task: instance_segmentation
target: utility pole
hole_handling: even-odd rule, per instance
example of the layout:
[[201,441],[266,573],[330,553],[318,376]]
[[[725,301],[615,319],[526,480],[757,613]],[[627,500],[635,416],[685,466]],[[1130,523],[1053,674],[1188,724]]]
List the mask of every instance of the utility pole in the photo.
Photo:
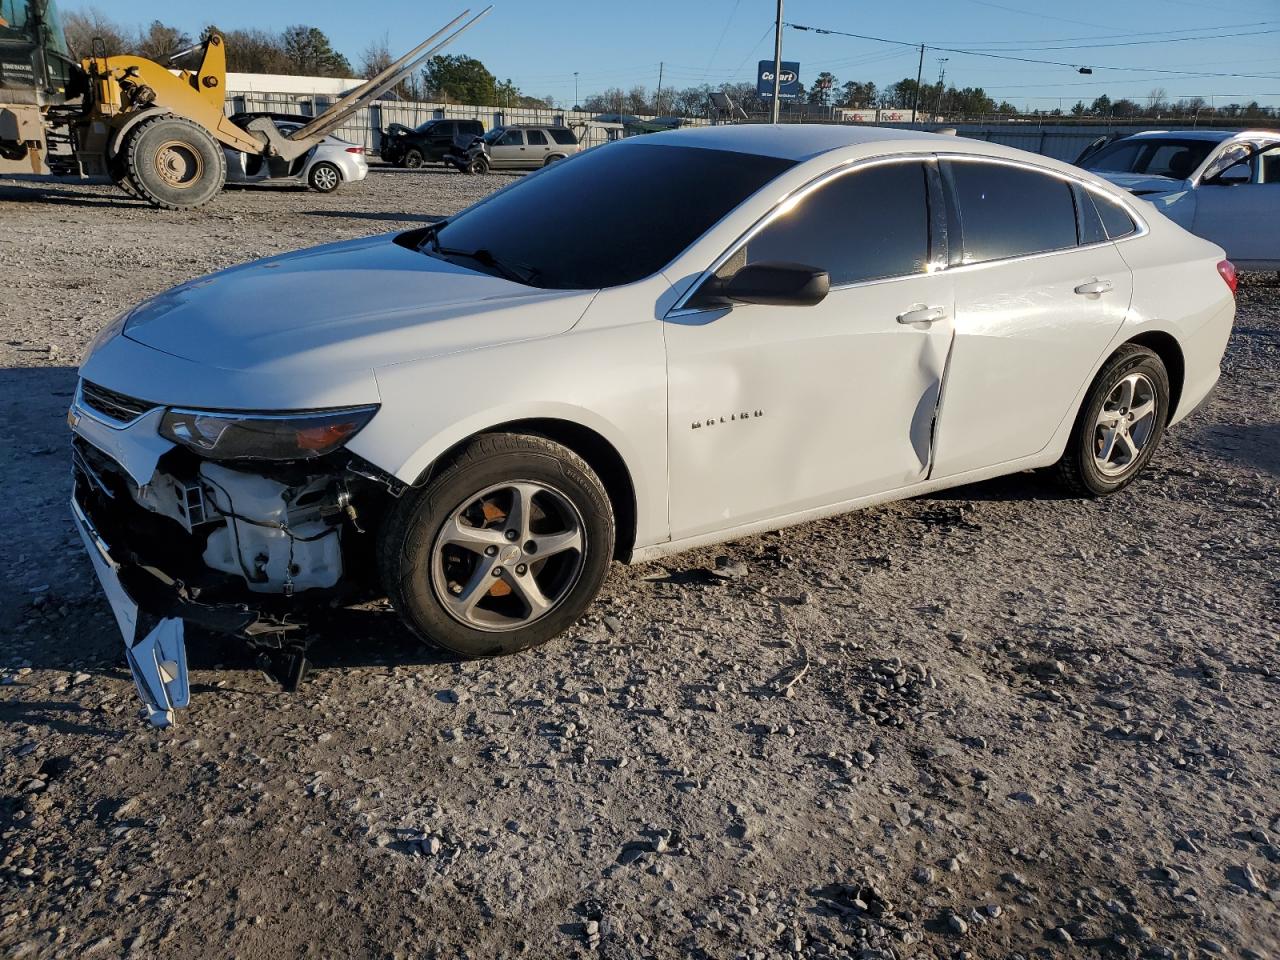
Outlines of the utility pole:
[[574,103],[574,110],[578,110],[580,106],[579,91],[578,81],[579,81],[579,71],[574,71],[575,94]]
[[934,106],[934,112],[938,114],[942,114],[943,101],[945,86],[945,75],[946,69],[945,65],[950,58],[939,58],[940,70],[937,85],[938,90]]
[[[921,43],[920,47],[918,71],[912,113],[912,123],[919,123],[918,113],[918,109],[920,101],[920,90],[922,79],[923,62],[925,45]],[[779,0],[779,5],[781,5],[781,0]]]
[[660,61],[657,89],[655,97],[655,109],[656,115],[661,115],[660,105],[663,82],[663,73],[664,63]]
[[780,101],[780,78],[782,58],[783,8],[783,0],[777,0],[777,6],[775,30],[775,44],[772,111],[771,123],[775,124],[779,123]]

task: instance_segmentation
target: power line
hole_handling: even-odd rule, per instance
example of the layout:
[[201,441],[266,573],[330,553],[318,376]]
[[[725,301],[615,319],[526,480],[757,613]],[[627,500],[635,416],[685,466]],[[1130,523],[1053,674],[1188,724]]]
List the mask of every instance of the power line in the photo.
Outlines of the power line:
[[[1101,69],[1126,72],[1135,72],[1185,76],[1280,80],[1280,76],[1231,73],[1194,72],[1157,68],[1126,67],[1103,65],[1091,65],[1091,69]],[[1017,62],[1068,67],[1072,69],[1080,69],[1082,64],[1022,57],[955,47],[925,44],[924,49]],[[786,23],[793,29],[827,35],[837,35],[919,49],[920,44],[886,38],[791,23]]]
[[[1079,41],[1116,39],[1135,36],[1133,31],[1127,33],[1055,38],[1029,38],[1000,40],[950,41],[978,48],[1005,46],[1022,43],[1031,44],[1060,43]],[[1143,31],[1138,35],[1147,37],[1164,36],[1183,33],[1200,33],[1208,31],[1260,26],[1269,26],[1280,22],[1276,20],[1224,24],[1216,24],[1211,27],[1184,28],[1160,31]]]
[[734,0],[733,6],[716,43],[711,55],[708,60],[706,66],[708,71],[719,52],[728,30],[731,25],[741,0]]
[[[1197,41],[1280,33],[1280,29],[1271,29],[1267,30],[1255,30],[1244,32],[1184,37],[1174,37],[1162,39],[1138,40],[1111,43],[1034,46],[1015,48],[1005,48],[1006,50],[1021,51],[1084,49],[1093,49],[1165,44],[1189,41]],[[977,47],[973,50],[985,50],[990,48]]]

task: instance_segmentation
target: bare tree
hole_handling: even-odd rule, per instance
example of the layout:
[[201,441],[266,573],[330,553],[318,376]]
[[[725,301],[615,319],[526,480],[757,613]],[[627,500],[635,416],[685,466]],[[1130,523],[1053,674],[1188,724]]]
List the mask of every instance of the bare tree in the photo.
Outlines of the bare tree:
[[74,11],[64,14],[63,21],[65,36],[73,56],[86,57],[92,53],[92,41],[96,38],[101,39],[107,56],[113,56],[130,52],[135,48],[136,39],[129,30],[107,16],[95,7],[88,7],[81,11]]
[[139,55],[163,64],[174,54],[191,46],[193,41],[189,35],[177,28],[168,25],[158,20],[154,20],[145,31],[139,35],[136,51]]

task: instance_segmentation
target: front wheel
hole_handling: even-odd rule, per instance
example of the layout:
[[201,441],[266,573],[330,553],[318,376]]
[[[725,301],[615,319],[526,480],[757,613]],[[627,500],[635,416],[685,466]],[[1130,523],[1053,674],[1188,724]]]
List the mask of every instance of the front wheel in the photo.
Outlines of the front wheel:
[[474,657],[512,653],[545,643],[575,622],[600,589],[613,553],[615,531],[610,499],[592,468],[568,448],[540,436],[492,433],[472,440],[418,492],[401,498],[388,516],[379,535],[379,569],[390,600],[411,629],[422,638],[463,656]]
[[1135,344],[1128,344],[1120,348],[1101,368],[1080,410],[1064,455],[1057,468],[1060,479],[1069,490],[1080,495],[1098,497],[1118,491],[1133,481],[1154,455],[1171,413],[1169,380],[1165,365],[1152,350]]
[[328,193],[337,189],[342,182],[342,176],[337,166],[328,162],[320,162],[313,166],[308,177],[308,182],[312,189],[322,193]]
[[226,159],[221,147],[204,127],[188,119],[174,116],[159,116],[143,122],[128,138],[124,171],[133,187],[147,200],[156,206],[171,209],[193,208],[209,202],[222,190],[226,179]]
[[424,156],[418,149],[410,149],[405,152],[401,162],[402,166],[409,169],[416,169],[421,168],[424,164]]

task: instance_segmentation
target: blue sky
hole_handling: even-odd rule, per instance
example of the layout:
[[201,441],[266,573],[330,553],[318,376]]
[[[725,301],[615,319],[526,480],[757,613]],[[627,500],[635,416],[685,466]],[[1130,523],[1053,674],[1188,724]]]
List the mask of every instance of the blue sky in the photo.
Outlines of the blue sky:
[[[1256,101],[1280,105],[1280,0],[1078,0],[1064,5],[1032,0],[914,0],[907,16],[897,4],[786,0],[785,21],[879,37],[1065,62],[1065,67],[926,50],[924,76],[932,82],[944,65],[948,84],[982,86],[993,98],[1047,108],[1103,94],[1142,100],[1156,87],[1172,98],[1199,95],[1221,103]],[[493,12],[448,51],[478,57],[500,78],[510,77],[526,93],[567,103],[574,98],[574,71],[578,71],[581,96],[610,86],[657,85],[659,61],[665,61],[664,86],[752,79],[755,61],[772,55],[773,0],[644,0],[622,3],[605,0],[499,0]],[[321,27],[354,64],[367,44],[386,36],[394,53],[407,48],[462,10],[465,1],[478,10],[485,0],[376,0],[362,4],[343,0],[222,0],[215,8],[220,24],[275,30],[297,22]],[[801,62],[801,81],[809,82],[821,70],[830,70],[839,80],[872,80],[882,86],[916,73],[917,52],[902,46],[788,30],[784,34],[784,57]],[[187,0],[130,0],[129,5],[97,4],[104,13],[132,25],[160,18],[196,34],[214,8]],[[1108,66],[1250,76],[1189,76],[1103,69]],[[1093,66],[1093,76],[1080,76],[1069,64]],[[63,0],[65,9],[92,5]]]

